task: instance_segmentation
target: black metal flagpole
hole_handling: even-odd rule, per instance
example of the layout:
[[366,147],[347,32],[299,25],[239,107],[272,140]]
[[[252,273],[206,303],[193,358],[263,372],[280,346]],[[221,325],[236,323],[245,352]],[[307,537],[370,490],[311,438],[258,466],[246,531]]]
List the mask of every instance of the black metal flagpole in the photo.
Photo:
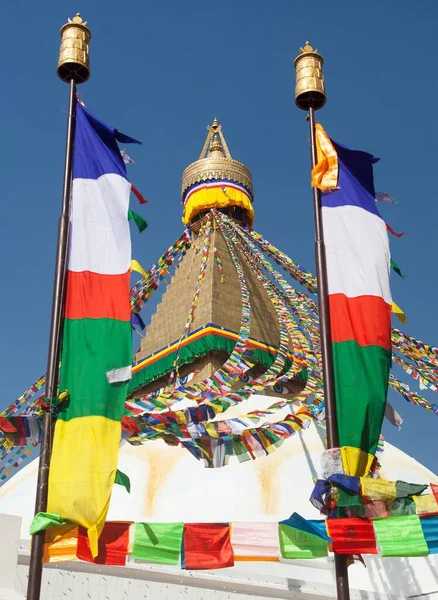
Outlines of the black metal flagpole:
[[[58,371],[60,355],[61,336],[64,314],[65,289],[67,254],[69,234],[70,210],[76,107],[76,84],[86,81],[90,76],[89,66],[88,43],[92,35],[78,14],[61,29],[62,40],[58,68],[58,76],[64,81],[69,83],[69,107],[67,127],[62,206],[58,227],[57,253],[56,258],[48,355],[44,411],[43,418],[35,508],[35,514],[46,511],[47,507],[48,489],[53,423],[51,403],[58,393]],[[45,531],[32,535],[32,541],[27,592],[27,600],[39,600],[42,580],[42,564],[45,536]]]
[[[315,232],[315,252],[320,332],[327,436],[327,445],[329,449],[339,447],[339,436],[336,411],[332,346],[331,338],[326,257],[322,219],[321,198],[320,190],[313,187],[313,197]],[[317,164],[317,153],[315,139],[315,111],[323,107],[326,101],[323,73],[322,71],[323,57],[306,42],[305,47],[300,49],[300,55],[295,59],[296,77],[295,100],[297,107],[308,112],[310,131],[311,168]],[[350,596],[347,566],[347,556],[335,553],[335,574],[338,600],[349,600]]]

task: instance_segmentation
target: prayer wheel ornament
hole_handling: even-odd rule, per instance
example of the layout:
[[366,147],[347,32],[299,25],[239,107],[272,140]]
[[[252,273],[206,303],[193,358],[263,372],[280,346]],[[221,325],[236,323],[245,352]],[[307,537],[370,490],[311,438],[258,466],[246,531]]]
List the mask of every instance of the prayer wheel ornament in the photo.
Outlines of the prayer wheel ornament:
[[213,208],[223,211],[237,221],[252,225],[254,220],[252,176],[250,170],[242,163],[232,158],[217,118],[215,118],[211,126],[207,126],[208,134],[199,158],[196,162],[191,164],[184,170],[182,178],[182,186],[183,222],[187,225],[192,224]]
[[83,21],[79,13],[72,19],[68,19],[68,22],[61,29],[61,43],[57,71],[59,78],[65,82],[69,82],[73,79],[77,85],[90,79],[89,41],[91,40],[91,33],[87,26],[87,22]]
[[295,59],[294,64],[296,71],[295,102],[298,108],[303,110],[307,110],[311,107],[315,110],[322,108],[326,102],[324,79],[322,68],[324,60],[317,50],[312,48],[308,41],[302,49],[301,47],[299,56]]

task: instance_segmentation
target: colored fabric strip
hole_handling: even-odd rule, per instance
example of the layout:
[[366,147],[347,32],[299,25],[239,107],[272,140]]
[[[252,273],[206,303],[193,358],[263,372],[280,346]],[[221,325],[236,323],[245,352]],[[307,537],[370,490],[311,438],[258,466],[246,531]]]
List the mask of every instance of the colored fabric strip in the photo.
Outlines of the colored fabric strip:
[[303,530],[280,523],[278,526],[278,533],[280,544],[281,556],[286,559],[308,559],[326,557],[328,554],[328,542],[320,537]]
[[395,484],[396,488],[396,499],[411,497],[415,495],[418,496],[422,494],[429,486],[425,484],[407,483],[407,482],[397,480]]
[[350,518],[339,518],[337,519],[327,519],[327,529],[329,534],[333,541],[332,544],[333,551],[340,554],[377,554],[376,540],[372,521],[368,519]]
[[438,554],[438,516],[430,516],[428,517],[421,517],[420,521],[424,537],[426,541],[428,548],[429,554]]
[[391,267],[401,278],[406,279],[406,276],[402,273],[400,269],[393,259],[390,260]]
[[45,534],[45,540],[43,558],[43,563],[55,563],[76,560],[78,540],[78,526],[73,526],[69,525],[47,530]]
[[34,535],[35,533],[55,527],[60,526],[64,526],[68,525],[71,528],[73,524],[61,518],[60,514],[56,514],[46,513],[41,512],[36,514],[32,522],[30,529],[30,535]]
[[[349,455],[344,467],[345,475],[364,476],[377,447],[385,408],[391,357],[390,348],[391,323],[390,318],[391,297],[389,281],[390,252],[386,226],[379,213],[376,204],[372,165],[378,160],[366,152],[351,150],[329,139],[320,125],[317,131],[317,152],[319,160],[314,170],[313,184],[323,190],[321,199],[326,252],[335,381],[335,389],[340,445]],[[326,185],[320,184],[326,179]],[[364,460],[363,455],[370,457]]]
[[402,309],[394,302],[392,302],[392,313],[394,313],[399,320],[400,322],[405,323],[407,322],[407,318],[406,315]]
[[394,231],[392,227],[388,224],[386,224],[386,227],[389,232],[396,237],[400,238],[401,237],[407,234],[404,232],[398,233]]
[[414,496],[414,502],[415,500],[417,514],[421,515],[434,514],[438,514],[438,503],[436,498],[434,494],[424,494],[419,496]]
[[245,190],[228,184],[228,182],[218,182],[218,186],[208,186],[202,183],[196,188],[191,191],[190,196],[187,200],[184,207],[183,220],[185,225],[189,224],[198,213],[213,208],[224,208],[230,206],[235,206],[244,209],[246,214],[247,224],[251,226],[254,220],[254,211],[250,194]]
[[119,470],[116,471],[115,483],[124,487],[129,494],[131,490],[131,485],[129,477],[124,473]]
[[388,502],[394,501],[397,495],[395,482],[382,479],[377,479],[370,477],[363,477],[361,480],[361,494],[371,500],[378,500]]
[[231,543],[233,548],[235,561],[278,561],[280,553],[277,523],[255,523],[237,522],[232,524],[231,529]]
[[402,516],[412,514],[416,514],[416,505],[414,499],[407,497],[399,498],[388,504],[388,508],[390,516]]
[[184,553],[183,568],[188,569],[213,569],[229,567],[234,565],[234,556],[231,544],[230,529],[229,524],[211,524],[193,523],[184,525],[183,551]]
[[332,541],[330,537],[327,534],[325,527],[325,521],[308,520],[304,518],[300,515],[298,513],[294,512],[289,518],[280,522],[280,524],[295,528],[308,533],[315,535],[328,542]]
[[131,555],[134,559],[155,563],[177,565],[179,562],[181,552],[183,535],[184,523],[176,522],[178,523],[137,523],[133,526],[134,530],[134,537]]
[[374,528],[380,553],[383,557],[388,556],[424,556],[428,554],[428,547],[424,537],[419,517],[416,515],[408,515],[403,516],[373,519]]
[[134,185],[135,184],[131,184],[131,189],[134,194],[138,200],[141,204],[144,204],[148,202],[144,197]]
[[89,537],[86,530],[79,526],[77,552],[77,558],[91,563],[106,565],[113,565],[124,566],[126,563],[126,558],[128,553],[129,533],[130,523],[116,522],[107,522],[104,526],[98,541],[98,554],[94,557],[91,549]]
[[[129,198],[131,187],[126,175],[126,167],[116,141],[123,138],[127,142],[136,142],[104,123],[78,103],[76,116],[70,234],[67,273],[66,317],[64,322],[60,382],[60,389],[69,391],[69,401],[60,404],[55,430],[49,482],[48,512],[58,514],[64,519],[80,525],[87,530],[92,556],[97,556],[99,536],[104,526],[117,469],[118,450],[121,432],[121,422],[127,391],[127,381],[111,385],[106,374],[132,364],[129,283],[129,274],[131,262],[131,242],[128,221]],[[84,550],[84,543],[80,534],[79,552]]]
[[140,233],[144,231],[148,226],[147,222],[137,213],[129,209],[128,212],[128,220],[134,220]]

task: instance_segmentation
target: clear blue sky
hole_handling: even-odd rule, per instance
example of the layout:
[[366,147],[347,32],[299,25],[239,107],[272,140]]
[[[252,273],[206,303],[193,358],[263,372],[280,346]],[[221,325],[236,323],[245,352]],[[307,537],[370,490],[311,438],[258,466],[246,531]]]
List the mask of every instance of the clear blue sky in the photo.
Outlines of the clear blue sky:
[[[391,192],[400,204],[382,207],[383,216],[396,230],[409,232],[412,236],[391,240],[393,257],[408,277],[407,282],[393,276],[393,296],[410,318],[404,331],[438,346],[436,242],[437,203],[436,168],[438,128],[434,104],[438,95],[438,80],[434,73],[438,46],[436,30],[438,3],[401,0],[378,2],[275,0],[223,0],[216,2],[164,0],[150,3],[141,0],[76,2],[47,0],[37,5],[21,0],[4,0],[0,41],[3,71],[0,100],[3,144],[0,252],[3,279],[0,309],[2,395],[0,406],[8,404],[45,371],[57,227],[61,195],[68,88],[56,76],[60,26],[79,10],[88,21],[93,37],[91,42],[92,78],[79,89],[88,107],[119,129],[145,142],[131,151],[137,165],[129,167],[131,179],[151,201],[140,209],[150,226],[140,237],[134,233],[134,255],[146,268],[180,234],[180,177],[185,166],[198,157],[205,135],[205,127],[217,113],[233,155],[252,169],[256,194],[256,228],[298,262],[313,270],[313,224],[309,175],[308,131],[304,113],[294,107],[294,59],[307,38],[324,56],[328,105],[317,115],[332,136],[348,146],[368,150],[383,159],[376,167],[376,188]],[[435,452],[438,417],[391,394],[392,402],[405,420],[401,433],[385,425],[386,438],[438,472]],[[438,395],[429,392],[428,398],[437,403]]]

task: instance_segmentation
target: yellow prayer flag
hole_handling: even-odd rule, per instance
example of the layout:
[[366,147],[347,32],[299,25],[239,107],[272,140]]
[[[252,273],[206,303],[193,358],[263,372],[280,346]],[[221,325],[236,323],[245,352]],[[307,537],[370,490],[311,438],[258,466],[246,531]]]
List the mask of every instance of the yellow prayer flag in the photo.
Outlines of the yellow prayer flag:
[[417,514],[419,515],[432,514],[438,514],[438,504],[434,495],[435,494],[426,494],[422,495],[413,497],[415,502]]
[[396,496],[396,482],[382,479],[376,479],[369,477],[360,477],[361,487],[361,494],[373,500],[378,500],[388,502],[395,500]]
[[132,259],[131,262],[131,270],[137,272],[141,274],[144,279],[147,279],[148,277],[147,273],[146,272],[138,261],[134,259]]
[[322,191],[326,192],[338,189],[338,160],[337,153],[328,135],[320,124],[316,124],[315,129],[316,137],[317,163],[312,170],[312,174],[311,183],[312,187],[316,187]]
[[400,322],[405,323],[407,322],[407,318],[406,315],[402,309],[393,301],[392,304],[392,313],[394,313],[400,321]]

